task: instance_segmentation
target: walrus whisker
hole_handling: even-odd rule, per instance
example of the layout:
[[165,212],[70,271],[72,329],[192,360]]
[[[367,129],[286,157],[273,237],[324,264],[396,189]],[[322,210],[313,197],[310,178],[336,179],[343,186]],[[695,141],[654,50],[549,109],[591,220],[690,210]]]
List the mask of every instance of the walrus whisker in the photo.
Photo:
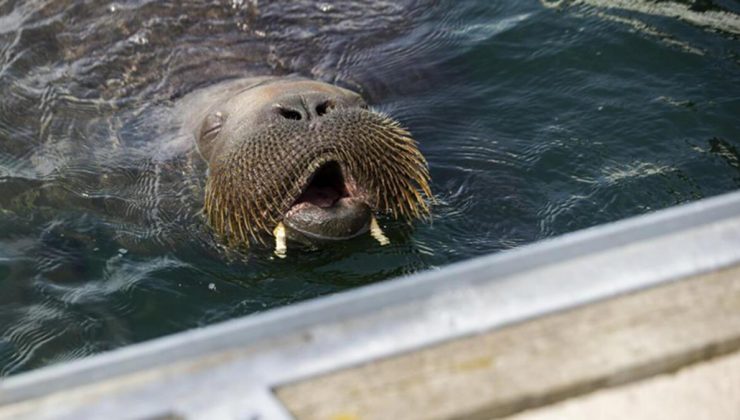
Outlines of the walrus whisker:
[[[322,194],[327,194],[327,206],[341,199],[343,203],[364,203],[371,213],[386,214],[395,219],[413,220],[428,217],[430,210],[428,200],[433,198],[429,184],[430,179],[427,163],[410,133],[387,115],[366,109],[338,105],[321,115],[318,124],[307,118],[296,120],[281,119],[269,124],[244,128],[224,123],[219,136],[228,131],[230,138],[239,140],[222,142],[217,154],[210,158],[204,212],[208,221],[219,235],[234,243],[263,242],[292,227],[282,224],[289,210],[306,206],[296,207],[300,200],[319,200]],[[318,170],[329,162],[336,162],[340,177],[328,184],[313,185],[313,178]],[[239,112],[233,107],[224,113],[232,118]]]

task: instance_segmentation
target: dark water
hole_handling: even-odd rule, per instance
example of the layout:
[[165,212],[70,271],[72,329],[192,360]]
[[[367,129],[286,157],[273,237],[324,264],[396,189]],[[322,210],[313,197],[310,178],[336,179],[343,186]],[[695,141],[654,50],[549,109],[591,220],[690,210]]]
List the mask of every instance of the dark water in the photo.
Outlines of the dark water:
[[[596,1],[394,1],[352,2],[274,1],[188,2],[12,1],[0,1],[0,375],[7,375],[251,313],[522,245],[560,234],[737,189],[740,185],[740,23],[738,1],[622,1],[624,9],[606,9]],[[383,222],[393,245],[381,248],[369,237],[311,252],[292,252],[287,260],[274,260],[264,249],[242,259],[219,248],[199,216],[204,169],[188,142],[179,137],[173,107],[187,92],[225,79],[250,75],[296,73],[360,90],[376,108],[391,114],[412,130],[429,160],[437,200],[433,221],[408,232],[387,219]]]

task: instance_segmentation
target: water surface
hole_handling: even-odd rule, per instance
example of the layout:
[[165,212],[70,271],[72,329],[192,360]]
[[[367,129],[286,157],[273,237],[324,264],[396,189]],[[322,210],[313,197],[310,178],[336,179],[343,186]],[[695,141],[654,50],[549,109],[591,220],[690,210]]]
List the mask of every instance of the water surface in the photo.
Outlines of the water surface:
[[[740,63],[738,3],[733,1],[427,1],[268,1],[194,2],[154,1],[10,1],[0,2],[0,375],[8,375],[192,328],[530,243],[538,240],[734,190],[740,186]],[[178,117],[172,111],[179,99],[195,89],[237,76],[295,73],[359,90],[375,108],[393,115],[412,131],[429,161],[437,201],[432,222],[408,230],[387,219],[381,220],[393,244],[382,249],[369,237],[314,251],[292,252],[287,260],[273,260],[269,251],[258,250],[245,257],[225,251],[211,235],[199,214],[205,167],[178,133]]]

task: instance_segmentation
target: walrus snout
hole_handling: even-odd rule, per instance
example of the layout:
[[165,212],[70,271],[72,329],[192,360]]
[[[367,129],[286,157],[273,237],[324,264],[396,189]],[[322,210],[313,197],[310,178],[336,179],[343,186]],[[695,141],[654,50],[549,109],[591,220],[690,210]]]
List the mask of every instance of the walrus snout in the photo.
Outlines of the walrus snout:
[[330,161],[319,168],[309,179],[302,193],[295,201],[285,215],[283,221],[288,229],[288,235],[290,239],[305,242],[312,242],[316,240],[340,240],[352,238],[366,232],[369,228],[372,212],[356,185],[344,175],[340,164],[335,161]]
[[265,243],[269,235],[275,238],[275,253],[284,257],[287,239],[309,242],[352,238],[367,231],[383,245],[389,242],[374,215],[386,215],[396,219],[412,220],[429,216],[429,206],[425,198],[431,197],[427,164],[410,133],[389,116],[369,109],[359,94],[321,82],[287,78],[258,78],[248,80],[221,91],[222,98],[215,100],[193,132],[196,136],[198,149],[208,164],[209,171],[205,191],[204,215],[214,230],[231,244]]

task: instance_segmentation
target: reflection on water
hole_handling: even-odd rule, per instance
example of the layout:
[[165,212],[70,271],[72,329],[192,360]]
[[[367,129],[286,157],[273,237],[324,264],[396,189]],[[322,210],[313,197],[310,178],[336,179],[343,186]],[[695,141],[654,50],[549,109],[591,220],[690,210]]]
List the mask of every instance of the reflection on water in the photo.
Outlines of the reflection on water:
[[545,7],[560,8],[571,6],[595,6],[594,12],[601,16],[609,16],[611,12],[636,12],[640,13],[632,20],[637,22],[650,17],[664,17],[681,20],[691,24],[712,30],[725,32],[734,35],[740,35],[740,20],[736,14],[738,6],[730,1],[694,0],[674,0],[670,1],[660,0],[541,0]]
[[[153,2],[82,2],[37,0],[0,2],[0,246],[0,376],[255,312],[512,247],[590,226],[737,189],[739,185],[740,102],[737,2],[583,1],[395,1],[316,3],[307,1]],[[250,75],[296,73],[359,90],[377,108],[398,118],[414,133],[428,159],[438,200],[432,223],[418,225],[412,231],[385,220],[392,245],[381,248],[369,237],[311,252],[293,252],[287,260],[272,260],[269,251],[258,250],[246,257],[227,252],[214,241],[199,214],[205,168],[187,138],[181,137],[173,107],[189,91],[226,79]]]

